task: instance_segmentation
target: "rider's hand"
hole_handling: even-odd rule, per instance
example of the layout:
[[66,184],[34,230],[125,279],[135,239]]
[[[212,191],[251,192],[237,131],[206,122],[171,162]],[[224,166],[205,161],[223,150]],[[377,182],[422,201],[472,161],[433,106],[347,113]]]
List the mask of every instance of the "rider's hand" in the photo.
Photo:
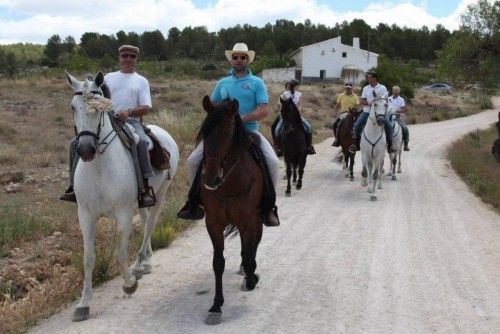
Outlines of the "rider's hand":
[[127,119],[129,115],[129,110],[127,109],[128,110],[123,110],[115,114],[115,117],[124,122],[128,120]]

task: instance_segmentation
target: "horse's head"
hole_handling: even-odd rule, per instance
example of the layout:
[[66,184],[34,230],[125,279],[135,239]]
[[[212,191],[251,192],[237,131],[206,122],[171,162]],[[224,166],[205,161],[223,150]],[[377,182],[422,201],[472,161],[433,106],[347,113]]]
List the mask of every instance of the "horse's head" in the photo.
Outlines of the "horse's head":
[[238,100],[225,100],[215,106],[207,95],[203,100],[203,108],[207,112],[207,116],[202,125],[197,137],[197,141],[203,140],[204,156],[204,164],[202,173],[202,177],[204,185],[207,189],[214,190],[218,188],[224,181],[225,169],[232,167],[227,165],[227,160],[230,149],[233,143],[238,143],[242,145],[247,145],[247,139],[243,127],[241,119],[238,113],[239,105]]
[[370,110],[371,114],[373,111],[373,116],[370,116],[375,118],[377,124],[380,126],[384,125],[385,121],[385,119],[388,109],[388,104],[387,97],[388,96],[384,95],[382,96],[378,96],[373,100],[371,106],[370,105]]
[[302,123],[300,113],[297,106],[293,101],[292,98],[290,98],[283,100],[280,96],[281,107],[280,114],[281,112],[281,117],[283,121],[283,133],[287,134],[292,133],[301,127]]
[[79,81],[65,71],[66,79],[75,92],[71,103],[71,107],[76,128],[77,135],[79,142],[77,149],[79,155],[83,161],[92,161],[97,150],[97,142],[99,138],[104,112],[110,111],[112,107],[111,101],[102,98],[103,90],[109,98],[109,91],[104,84],[104,77],[101,71],[98,72],[94,80],[90,75],[83,81]]

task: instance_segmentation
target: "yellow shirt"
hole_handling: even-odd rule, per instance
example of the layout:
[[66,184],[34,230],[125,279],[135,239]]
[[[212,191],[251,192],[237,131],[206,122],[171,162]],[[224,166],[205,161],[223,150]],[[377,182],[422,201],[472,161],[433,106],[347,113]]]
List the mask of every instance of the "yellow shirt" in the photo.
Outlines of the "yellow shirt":
[[340,108],[341,112],[345,112],[349,111],[350,108],[353,108],[360,104],[359,99],[357,95],[353,93],[350,95],[345,94],[347,93],[343,93],[339,95],[337,99],[337,103],[340,103]]

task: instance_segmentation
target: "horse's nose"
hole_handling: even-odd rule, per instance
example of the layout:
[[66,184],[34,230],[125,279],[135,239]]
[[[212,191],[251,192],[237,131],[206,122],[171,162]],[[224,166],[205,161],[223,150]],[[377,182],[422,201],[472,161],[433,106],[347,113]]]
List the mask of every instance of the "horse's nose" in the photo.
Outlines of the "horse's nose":
[[81,159],[86,162],[94,159],[96,153],[96,149],[95,146],[88,144],[82,144],[80,142],[77,148],[77,152]]

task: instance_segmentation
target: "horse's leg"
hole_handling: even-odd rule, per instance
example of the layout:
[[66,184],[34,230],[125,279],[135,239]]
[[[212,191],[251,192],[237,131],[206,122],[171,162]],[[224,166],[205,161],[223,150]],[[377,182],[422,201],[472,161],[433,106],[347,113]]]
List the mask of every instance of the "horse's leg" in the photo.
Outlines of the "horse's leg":
[[350,180],[353,181],[354,181],[354,175],[353,170],[355,155],[355,153],[350,153],[349,151],[349,155],[350,165],[349,164]]
[[223,254],[224,247],[223,226],[222,227],[217,224],[213,218],[207,217],[207,229],[211,239],[214,248],[213,259],[213,268],[215,276],[215,296],[213,305],[209,310],[205,322],[206,324],[211,325],[220,324],[222,312],[221,308],[224,302],[223,294],[222,277],[225,266],[225,260]]
[[397,180],[396,175],[396,171],[397,157],[397,153],[392,153],[390,154],[391,162],[391,168],[392,180],[395,181]]
[[132,224],[133,210],[129,208],[126,208],[116,214],[116,218],[118,222],[118,234],[120,239],[119,244],[115,252],[115,259],[118,266],[120,270],[121,275],[124,280],[123,289],[126,294],[131,294],[135,292],[137,288],[138,283],[135,277],[128,268],[127,264],[128,256],[128,245]]
[[259,280],[259,276],[255,274],[256,266],[256,257],[257,247],[261,237],[262,233],[262,225],[258,221],[258,217],[255,217],[251,220],[256,221],[251,228],[240,231],[242,235],[243,245],[243,264],[245,273],[245,277],[242,284],[241,289],[244,291],[253,291]]
[[363,163],[362,172],[362,176],[361,185],[364,187],[368,186],[368,182],[367,179],[368,175],[368,171],[367,167],[365,163]]
[[378,185],[378,189],[382,189],[383,188],[382,183],[383,179],[382,174],[380,171],[382,170],[383,160],[378,167],[377,165]]
[[286,169],[287,183],[287,187],[285,193],[286,196],[290,196],[291,192],[291,183],[290,181],[292,172],[291,169],[291,162],[287,160],[286,161]]
[[306,159],[305,156],[299,161],[298,172],[298,181],[296,185],[296,189],[299,190],[302,188],[302,181],[304,172],[305,162]]
[[243,238],[241,233],[239,233],[240,237],[241,248],[241,252],[240,253],[242,261],[240,265],[239,269],[237,273],[239,275],[245,275],[243,264],[244,252]]
[[95,248],[96,222],[97,218],[92,215],[85,209],[78,207],[78,218],[81,231],[82,231],[84,247],[84,256],[83,260],[84,264],[84,284],[81,298],[74,312],[72,320],[75,321],[82,321],[88,319],[90,310],[88,305],[92,295],[92,275],[95,262]]
[[291,166],[292,164],[292,170],[293,178],[292,182],[294,183],[297,182],[297,164],[292,163]]
[[344,175],[346,178],[349,177],[349,169],[348,171],[349,161],[350,153],[347,149],[345,150],[343,149],[344,160],[344,164],[343,168],[344,172]]
[[374,192],[373,191],[373,162],[369,160],[367,164],[368,176],[368,186],[367,191],[370,193]]
[[400,147],[400,150],[398,152],[399,159],[398,160],[398,168],[397,172],[400,173],[402,172],[401,167],[401,159],[402,151]]

